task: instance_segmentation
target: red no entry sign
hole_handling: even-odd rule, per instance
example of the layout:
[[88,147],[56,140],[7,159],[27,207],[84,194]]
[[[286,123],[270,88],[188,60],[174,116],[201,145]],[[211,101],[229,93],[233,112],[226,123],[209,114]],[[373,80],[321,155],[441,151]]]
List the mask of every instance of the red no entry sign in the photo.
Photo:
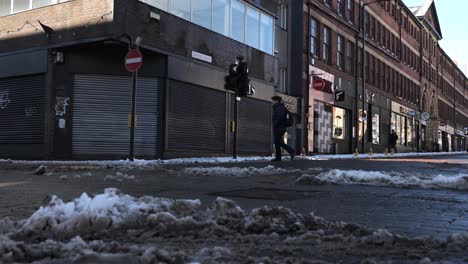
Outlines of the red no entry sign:
[[133,49],[128,52],[125,58],[125,65],[126,69],[130,72],[134,72],[138,70],[142,65],[142,55],[140,51],[135,49]]
[[325,82],[321,79],[317,78],[319,79],[315,79],[313,83],[314,87],[314,89],[318,90],[323,91],[325,86]]

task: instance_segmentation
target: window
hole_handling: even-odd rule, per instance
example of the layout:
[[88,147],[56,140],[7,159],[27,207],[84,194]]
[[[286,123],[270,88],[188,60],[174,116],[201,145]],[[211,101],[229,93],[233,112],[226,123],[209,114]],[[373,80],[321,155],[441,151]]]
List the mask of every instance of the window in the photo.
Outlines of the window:
[[32,3],[32,8],[37,8],[49,5],[54,4],[54,1],[52,0],[33,0]]
[[259,45],[259,22],[260,18],[259,17],[260,13],[256,9],[249,7],[247,7],[247,18],[246,23],[247,21],[246,28],[247,29],[246,36],[246,44],[256,48],[258,49]]
[[337,66],[342,69],[344,68],[344,55],[343,48],[344,44],[343,41],[343,37],[339,35],[337,37]]
[[191,5],[190,0],[171,0],[171,13],[177,16],[187,20],[190,20],[190,7]]
[[280,92],[286,93],[287,91],[287,69],[285,68],[280,68],[280,78],[279,82],[280,86]]
[[211,12],[211,0],[197,0],[197,4],[192,4],[192,22],[199,25],[209,29],[211,28],[212,13]]
[[340,139],[344,140],[345,138],[345,129],[346,111],[343,109],[337,107],[333,107],[333,138],[338,139]]
[[372,116],[372,143],[375,144],[380,144],[380,118],[379,114],[375,113],[373,113]]
[[348,72],[352,74],[353,72],[353,45],[349,40],[346,44],[346,68]]
[[347,13],[348,21],[352,23],[353,23],[354,17],[354,0],[347,0]]
[[267,53],[272,54],[273,52],[273,35],[274,25],[273,18],[269,16],[262,13],[260,15],[260,50],[261,50]]
[[0,16],[2,16],[7,15],[11,13],[11,0],[0,0]]
[[169,8],[168,9],[169,4],[169,0],[144,0],[142,1],[150,5],[167,12]]
[[324,0],[324,4],[328,6],[329,7],[331,7],[331,0]]
[[324,27],[323,32],[323,41],[322,54],[322,58],[325,62],[329,62],[330,58],[329,59],[330,39],[330,29],[326,27]]
[[230,26],[229,19],[229,10],[230,12],[229,4],[229,0],[213,0],[212,5],[212,9],[213,25],[212,29],[216,32],[222,34],[226,36],[229,36],[229,24]]
[[231,3],[231,36],[232,38],[241,42],[244,42],[245,38],[245,7],[244,3],[239,0],[232,0]]
[[[166,11],[168,9],[170,13],[211,30],[273,55],[274,27],[275,22],[273,17],[248,4],[241,0],[138,0]],[[282,12],[287,15],[286,5]],[[49,0],[52,1],[64,1],[62,0]]]
[[14,0],[13,3],[13,11],[14,13],[24,11],[30,9],[30,0]]
[[338,10],[337,10],[339,15],[343,17],[344,17],[344,11],[345,7],[344,4],[344,0],[338,0]]
[[284,29],[287,29],[288,19],[288,11],[287,6],[288,5],[284,4],[280,6],[280,27]]
[[318,43],[318,27],[317,22],[315,19],[311,19],[311,43],[310,52],[315,55],[317,55],[319,54]]

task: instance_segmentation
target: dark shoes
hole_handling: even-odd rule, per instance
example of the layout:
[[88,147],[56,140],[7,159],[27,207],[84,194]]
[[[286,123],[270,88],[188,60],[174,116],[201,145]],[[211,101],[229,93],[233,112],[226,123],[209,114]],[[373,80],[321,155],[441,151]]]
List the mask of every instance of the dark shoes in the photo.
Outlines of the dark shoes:
[[275,159],[270,160],[270,162],[279,162],[282,160],[280,159],[275,158]]
[[290,154],[290,159],[293,160],[294,159],[296,155],[296,151],[294,149]]

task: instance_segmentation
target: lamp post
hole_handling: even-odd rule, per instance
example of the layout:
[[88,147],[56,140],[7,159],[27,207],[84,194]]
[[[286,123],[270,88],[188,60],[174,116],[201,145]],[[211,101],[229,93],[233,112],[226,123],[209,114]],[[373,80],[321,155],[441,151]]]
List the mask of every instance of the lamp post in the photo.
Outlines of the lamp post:
[[[361,95],[362,104],[361,107],[362,114],[361,115],[362,129],[361,150],[364,154],[365,142],[365,125],[364,118],[362,118],[364,114],[365,108],[365,77],[366,79],[365,70],[365,38],[366,34],[365,19],[365,7],[372,4],[380,2],[387,2],[393,0],[377,0],[366,3],[363,3],[363,0],[360,0],[361,13],[360,17],[362,37],[361,40],[362,44],[361,65],[362,80]],[[358,99],[356,96],[356,105],[358,104]],[[359,133],[357,132],[355,137],[359,137]],[[355,130],[358,130],[357,126]],[[360,113],[356,113],[357,115]],[[357,110],[358,107],[356,106]]]

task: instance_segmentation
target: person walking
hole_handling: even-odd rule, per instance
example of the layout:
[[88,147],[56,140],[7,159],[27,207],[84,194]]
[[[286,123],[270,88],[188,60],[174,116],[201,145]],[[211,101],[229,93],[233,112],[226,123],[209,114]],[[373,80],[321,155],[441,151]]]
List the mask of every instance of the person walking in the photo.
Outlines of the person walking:
[[398,137],[394,130],[393,129],[390,135],[390,147],[392,151],[392,148],[394,152],[397,153],[396,142],[397,144]]
[[282,101],[282,97],[278,96],[272,96],[273,104],[272,118],[273,128],[273,133],[275,149],[275,157],[272,161],[276,162],[277,161],[281,161],[282,157],[281,156],[281,148],[284,148],[290,155],[292,161],[295,156],[295,150],[288,145],[284,143],[283,137],[286,132],[287,122],[287,112],[285,107]]

